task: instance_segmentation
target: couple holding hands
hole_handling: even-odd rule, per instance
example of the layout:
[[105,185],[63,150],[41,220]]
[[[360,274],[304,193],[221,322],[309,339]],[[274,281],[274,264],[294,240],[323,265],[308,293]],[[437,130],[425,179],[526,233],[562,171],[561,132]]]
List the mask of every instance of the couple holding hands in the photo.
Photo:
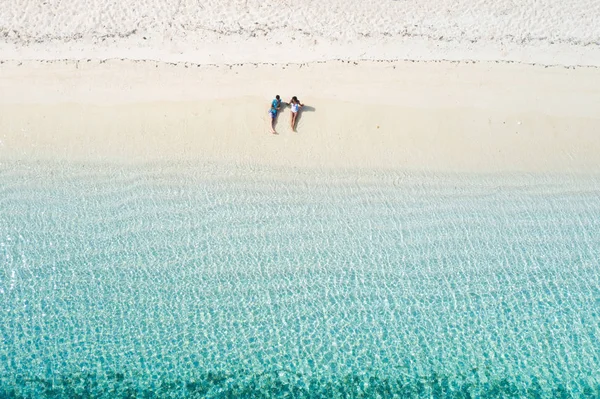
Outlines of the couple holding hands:
[[[285,107],[285,103],[282,103],[279,95],[276,95],[274,100],[272,101],[270,111],[269,109],[269,114],[271,118],[271,133],[276,134],[275,127],[275,121],[279,110],[283,104]],[[304,106],[298,99],[295,95],[288,103],[290,105],[292,114],[291,121],[291,125],[292,131],[295,131],[296,121],[300,108]]]

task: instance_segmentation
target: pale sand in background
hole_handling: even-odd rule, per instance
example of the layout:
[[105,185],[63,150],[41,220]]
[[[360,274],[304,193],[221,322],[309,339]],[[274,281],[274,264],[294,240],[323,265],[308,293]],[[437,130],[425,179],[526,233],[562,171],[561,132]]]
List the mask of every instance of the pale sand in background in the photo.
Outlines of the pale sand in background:
[[[600,71],[593,68],[555,68],[499,63],[397,62],[324,63],[276,65],[208,66],[129,61],[63,62],[5,62],[0,67],[0,161],[35,160],[107,162],[202,161],[301,167],[390,168],[409,170],[493,172],[501,171],[570,172],[600,172]],[[296,134],[289,128],[289,107],[280,114],[277,137],[268,133],[268,105],[274,94],[281,94],[285,102],[294,94],[313,109],[302,113]]]
[[278,0],[274,1],[256,0],[46,0],[42,1],[13,0],[3,2],[0,12],[0,58],[13,60],[111,58],[148,59],[176,62],[185,61],[200,63],[281,62],[302,62],[337,59],[354,60],[358,59],[481,60],[501,60],[531,63],[600,66],[600,3],[596,0],[427,0],[412,1],[398,0],[377,1],[371,0]]

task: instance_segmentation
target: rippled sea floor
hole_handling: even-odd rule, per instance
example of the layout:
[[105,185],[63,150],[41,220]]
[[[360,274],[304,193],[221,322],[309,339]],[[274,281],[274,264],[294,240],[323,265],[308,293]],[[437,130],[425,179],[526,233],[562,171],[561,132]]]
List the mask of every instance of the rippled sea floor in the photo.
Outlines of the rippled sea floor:
[[370,171],[334,172],[205,165],[148,165],[138,166],[4,163],[0,165],[0,398],[242,397],[337,398],[484,397],[600,397],[600,176],[492,175],[432,175]]

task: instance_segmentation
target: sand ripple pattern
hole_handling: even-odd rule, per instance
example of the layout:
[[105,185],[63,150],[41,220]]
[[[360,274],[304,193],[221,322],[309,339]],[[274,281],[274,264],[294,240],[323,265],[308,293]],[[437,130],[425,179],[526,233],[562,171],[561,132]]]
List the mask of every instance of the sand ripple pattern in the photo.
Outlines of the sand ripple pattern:
[[420,176],[408,174],[310,172],[192,165],[127,166],[3,164],[0,170],[0,396],[5,397],[374,397],[597,397],[600,393],[600,195],[597,176]]
[[402,0],[349,2],[345,0],[312,1],[214,0],[45,0],[13,0],[3,2],[0,12],[0,40],[10,43],[26,44],[45,42],[112,42],[132,38],[142,41],[146,39],[168,43],[183,43],[194,44],[217,41],[225,37],[237,37],[243,39],[263,37],[273,41],[307,41],[349,42],[367,37],[384,40],[402,37],[417,37],[440,41],[475,42],[479,40],[519,44],[531,42],[554,43],[568,43],[586,46],[597,46],[600,42],[600,2],[577,0],[499,0],[495,1],[439,0],[406,1]]

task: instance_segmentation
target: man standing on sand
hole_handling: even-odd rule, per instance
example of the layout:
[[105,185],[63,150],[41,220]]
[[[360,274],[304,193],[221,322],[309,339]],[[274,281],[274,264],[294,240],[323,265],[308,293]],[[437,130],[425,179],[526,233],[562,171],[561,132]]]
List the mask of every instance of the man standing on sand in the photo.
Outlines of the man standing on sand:
[[280,97],[279,95],[276,95],[274,100],[272,101],[271,106],[269,112],[269,114],[271,118],[271,133],[273,134],[277,134],[275,130],[275,122],[277,115],[278,112],[281,106],[281,102]]

